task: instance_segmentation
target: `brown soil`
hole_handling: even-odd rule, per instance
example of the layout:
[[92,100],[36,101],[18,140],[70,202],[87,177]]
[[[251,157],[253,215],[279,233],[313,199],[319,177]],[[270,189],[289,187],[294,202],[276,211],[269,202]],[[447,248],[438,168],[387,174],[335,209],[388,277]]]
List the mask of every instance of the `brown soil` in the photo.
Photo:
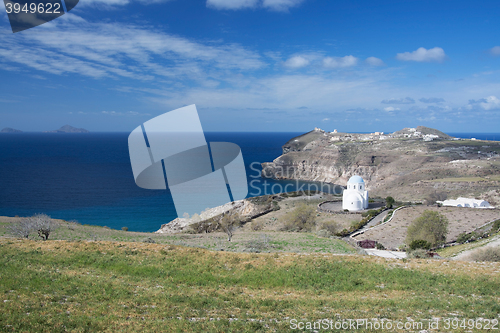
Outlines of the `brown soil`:
[[426,210],[436,211],[444,215],[449,220],[447,240],[448,242],[456,240],[459,234],[463,232],[469,233],[486,223],[500,218],[500,210],[496,209],[482,209],[449,207],[420,206],[415,206],[404,208],[396,212],[394,217],[390,222],[366,231],[362,234],[355,237],[356,241],[366,239],[375,240],[381,243],[387,248],[391,248],[395,249],[405,243],[407,229],[411,222],[421,215]]

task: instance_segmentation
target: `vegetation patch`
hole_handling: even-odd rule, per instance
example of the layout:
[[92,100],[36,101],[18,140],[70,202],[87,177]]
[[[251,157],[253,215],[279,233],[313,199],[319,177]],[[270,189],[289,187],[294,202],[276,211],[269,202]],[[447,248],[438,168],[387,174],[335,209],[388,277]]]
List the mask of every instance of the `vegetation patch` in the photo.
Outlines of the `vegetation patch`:
[[0,304],[0,322],[4,331],[56,332],[74,331],[135,332],[155,331],[224,332],[232,331],[247,332],[289,331],[291,317],[311,321],[326,318],[385,318],[393,320],[422,320],[434,317],[448,317],[452,312],[456,318],[469,318],[471,307],[484,318],[497,318],[499,312],[500,282],[495,271],[500,267],[458,263],[454,270],[425,259],[414,259],[404,262],[379,258],[355,256],[229,253],[161,244],[135,243],[0,240],[0,294],[4,298]]

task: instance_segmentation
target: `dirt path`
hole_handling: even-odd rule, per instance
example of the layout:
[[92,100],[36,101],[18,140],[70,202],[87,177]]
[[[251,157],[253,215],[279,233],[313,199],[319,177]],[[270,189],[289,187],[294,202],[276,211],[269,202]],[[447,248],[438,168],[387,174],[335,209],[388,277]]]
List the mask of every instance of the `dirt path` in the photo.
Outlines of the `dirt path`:
[[494,236],[490,241],[483,245],[467,250],[461,252],[455,256],[454,256],[449,259],[458,260],[465,260],[471,253],[480,248],[489,247],[493,247],[500,246],[500,236]]

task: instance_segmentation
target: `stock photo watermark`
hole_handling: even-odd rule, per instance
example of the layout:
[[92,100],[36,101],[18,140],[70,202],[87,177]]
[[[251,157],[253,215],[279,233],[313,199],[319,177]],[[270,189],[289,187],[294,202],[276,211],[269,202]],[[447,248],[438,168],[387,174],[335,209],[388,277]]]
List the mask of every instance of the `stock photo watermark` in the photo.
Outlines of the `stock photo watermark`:
[[344,319],[340,320],[324,319],[313,321],[290,319],[290,329],[295,330],[305,330],[344,331],[371,330],[384,332],[389,331],[411,331],[434,330],[490,330],[499,330],[499,321],[496,319],[487,319],[483,318],[471,319],[447,318],[436,318],[424,320],[419,320],[415,321],[410,319],[404,320],[395,320],[383,319],[381,320],[364,318],[366,319]]

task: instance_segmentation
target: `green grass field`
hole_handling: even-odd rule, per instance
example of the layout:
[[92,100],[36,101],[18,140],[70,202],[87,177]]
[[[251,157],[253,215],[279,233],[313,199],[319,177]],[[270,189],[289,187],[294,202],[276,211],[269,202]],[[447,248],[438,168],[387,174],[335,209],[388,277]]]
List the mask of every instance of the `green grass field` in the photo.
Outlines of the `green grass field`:
[[[407,321],[409,317],[416,321],[434,318],[481,318],[499,319],[500,307],[500,263],[483,264],[440,260],[414,260],[400,261],[373,257],[353,255],[276,253],[262,254],[219,252],[181,246],[127,242],[53,241],[16,240],[4,238],[0,240],[0,295],[0,331],[31,332],[137,332],[290,332],[290,320],[349,319],[372,318]],[[460,328],[452,332],[468,331]]]

